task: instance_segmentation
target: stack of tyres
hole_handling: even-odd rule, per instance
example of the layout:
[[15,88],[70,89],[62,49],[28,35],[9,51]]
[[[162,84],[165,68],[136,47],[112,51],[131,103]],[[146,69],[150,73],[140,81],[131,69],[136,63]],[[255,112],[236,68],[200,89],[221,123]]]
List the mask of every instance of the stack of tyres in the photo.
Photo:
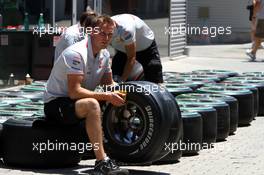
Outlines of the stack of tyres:
[[27,92],[44,92],[45,91],[45,87],[44,86],[32,85],[27,85],[23,87],[22,86],[21,90]]
[[20,103],[30,102],[32,100],[21,97],[8,96],[6,97],[0,97],[0,101],[3,103],[6,103],[10,105]]
[[213,70],[197,70],[192,72],[204,73],[206,74],[210,73],[208,74],[224,75],[225,78],[226,76],[229,77],[233,77],[238,75],[238,73],[233,71],[225,70],[215,70],[211,69]]
[[193,90],[195,90],[203,86],[203,83],[201,82],[196,82],[184,79],[180,78],[182,79],[177,78],[177,79],[170,80],[168,81],[164,81],[164,84],[167,85],[172,85],[182,87],[182,86],[189,87]]
[[218,78],[218,80],[219,78],[221,82],[222,81],[229,77],[229,76],[225,74],[221,74],[213,72],[208,71],[196,70],[197,71],[192,71],[193,74],[201,75],[214,76]]
[[74,166],[80,162],[81,158],[81,148],[92,145],[85,145],[87,139],[86,134],[84,129],[78,125],[70,126],[60,126],[49,123],[42,119],[30,118],[26,118],[22,119],[10,119],[3,123],[2,138],[2,144],[3,158],[4,164],[11,166],[15,166],[31,168],[54,168]]
[[[257,116],[258,115],[259,107],[259,92],[257,88],[255,86],[251,85],[247,85],[240,83],[235,83],[221,82],[223,83],[218,83],[211,86],[211,87],[215,86],[235,88],[238,88],[242,90],[244,89],[249,90],[253,93],[253,97],[254,109],[254,116]],[[210,87],[209,85],[208,87]]]
[[165,86],[170,93],[175,97],[181,94],[190,93],[194,91],[189,87],[176,85],[174,84],[165,84]]
[[242,83],[244,85],[251,85],[256,87],[257,89],[258,87],[259,95],[259,105],[258,110],[259,108],[258,115],[259,116],[264,116],[264,80],[263,78],[255,77],[232,77],[234,78],[229,78],[224,82],[233,83]]
[[244,74],[243,72],[241,76],[251,77],[255,77],[264,78],[264,72],[244,72]]
[[228,137],[230,130],[230,109],[228,104],[224,102],[210,99],[190,99],[180,98],[180,96],[179,95],[176,99],[180,105],[190,104],[194,104],[210,106],[215,108],[217,112],[217,141],[223,141]]
[[190,94],[182,95],[181,98],[194,98],[209,99],[213,99],[222,101],[226,102],[229,105],[230,109],[230,134],[232,134],[237,130],[238,122],[238,103],[237,99],[231,96],[221,94],[217,94],[201,93],[194,93]]
[[176,79],[179,77],[179,73],[177,72],[163,72],[163,79],[164,81],[168,81]]
[[181,78],[184,78],[188,80],[195,80],[205,82],[218,82],[222,81],[216,76],[210,75],[202,75],[196,74],[192,74],[190,75],[181,75]]
[[194,112],[198,112],[201,115],[203,123],[203,140],[202,138],[203,144],[210,145],[216,142],[217,132],[217,114],[216,110],[212,107],[202,105],[194,104],[182,104],[181,106],[180,104],[180,109],[184,111]]
[[38,101],[43,99],[43,92],[32,92],[16,91],[4,91],[6,92],[1,92],[3,93],[7,96],[12,97],[18,97],[27,99],[33,101]]
[[216,87],[203,87],[197,90],[198,92],[205,93],[214,93],[228,95],[235,97],[238,101],[239,111],[239,117],[238,124],[239,126],[248,125],[250,124],[254,117],[254,103],[253,94],[250,90],[232,87],[220,87],[214,86]]

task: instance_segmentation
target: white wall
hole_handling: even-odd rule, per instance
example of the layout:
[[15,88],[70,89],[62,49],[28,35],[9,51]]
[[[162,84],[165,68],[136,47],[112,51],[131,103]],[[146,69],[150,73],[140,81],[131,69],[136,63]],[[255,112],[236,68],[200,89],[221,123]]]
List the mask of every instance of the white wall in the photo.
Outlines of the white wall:
[[[232,26],[232,36],[227,37],[225,36],[219,36],[216,38],[210,39],[219,42],[243,42],[249,40],[250,25],[249,16],[249,12],[246,8],[247,4],[248,4],[248,0],[187,0],[187,23],[190,26],[221,26],[225,27]],[[198,11],[199,7],[209,7],[209,16],[208,20],[203,20],[198,18]]]

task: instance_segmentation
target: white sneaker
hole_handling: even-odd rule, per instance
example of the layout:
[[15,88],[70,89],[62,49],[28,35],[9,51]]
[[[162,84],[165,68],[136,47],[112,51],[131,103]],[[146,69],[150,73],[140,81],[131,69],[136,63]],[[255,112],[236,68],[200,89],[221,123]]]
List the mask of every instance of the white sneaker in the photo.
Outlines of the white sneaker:
[[252,50],[251,49],[247,49],[246,51],[246,55],[249,56],[251,61],[255,61],[256,59],[256,55],[254,54],[252,54]]

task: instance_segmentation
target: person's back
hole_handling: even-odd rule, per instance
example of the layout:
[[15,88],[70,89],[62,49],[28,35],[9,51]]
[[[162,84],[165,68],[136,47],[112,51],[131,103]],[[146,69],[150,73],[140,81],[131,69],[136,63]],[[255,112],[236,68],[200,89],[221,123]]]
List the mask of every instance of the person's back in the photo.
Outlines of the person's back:
[[80,24],[76,24],[66,29],[65,33],[63,33],[58,43],[57,44],[55,49],[54,62],[55,63],[60,55],[66,48],[75,43],[84,39],[84,35],[81,33],[80,28]]
[[95,21],[95,17],[98,15],[95,12],[91,11],[87,11],[82,14],[80,18],[80,22],[79,23],[69,27],[69,28],[66,29],[65,33],[63,33],[59,41],[56,46],[55,51],[54,58],[54,62],[52,63],[56,64],[55,63],[62,52],[68,47],[79,41],[83,40],[85,37],[86,31],[91,31],[89,30],[85,30],[89,27],[93,27]]
[[110,17],[115,21],[116,29],[112,37],[111,44],[114,49],[116,49],[116,53],[113,58],[112,64],[113,76],[118,77],[117,81],[126,81],[131,73],[136,61],[137,61],[142,65],[144,73],[144,81],[150,81],[156,83],[163,83],[162,72],[162,67],[160,59],[160,56],[153,32],[147,24],[142,20],[138,17],[131,14],[121,14]]
[[[121,15],[116,15],[111,17],[117,24],[117,29],[114,34],[112,39],[111,44],[114,48],[120,51],[125,52],[125,50],[124,45],[129,44],[125,42],[129,42],[136,41],[136,51],[140,51],[144,50],[150,46],[154,39],[154,34],[153,32],[145,22],[136,16],[129,14],[119,14]],[[128,38],[131,37],[131,41],[126,41],[127,37]],[[120,39],[119,35],[120,36],[122,37]]]

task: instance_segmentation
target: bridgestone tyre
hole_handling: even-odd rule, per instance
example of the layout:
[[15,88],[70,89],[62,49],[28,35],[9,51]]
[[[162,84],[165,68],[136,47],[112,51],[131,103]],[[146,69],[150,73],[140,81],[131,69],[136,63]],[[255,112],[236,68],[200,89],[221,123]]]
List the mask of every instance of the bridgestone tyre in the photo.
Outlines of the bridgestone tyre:
[[[200,151],[202,147],[203,131],[203,123],[202,118],[200,114],[195,112],[190,112],[184,111],[182,112],[183,126],[183,144],[179,146],[183,149],[183,155],[196,155]],[[182,148],[183,146],[184,144],[184,148]]]
[[226,102],[229,105],[230,109],[230,134],[232,134],[237,130],[238,122],[238,101],[234,97],[226,95],[219,94],[201,93],[191,93],[189,94],[185,94],[178,97],[181,98],[194,98],[207,99],[219,101],[219,100],[222,101]]
[[[104,137],[105,135],[107,153],[113,158],[121,162],[134,163],[144,163],[156,161],[168,154],[170,150],[164,149],[166,143],[176,143],[180,138],[180,132],[182,129],[182,121],[179,108],[174,98],[166,89],[149,82],[129,82],[119,85],[118,90],[122,89],[122,90],[127,92],[126,99],[126,106],[122,107],[115,107],[109,104],[104,113],[103,121]],[[156,87],[156,90],[152,89]]]
[[205,106],[201,105],[192,105],[184,104],[186,105],[181,105],[180,108],[181,110],[193,112],[197,112],[202,116],[203,126],[203,143],[205,143],[209,145],[216,142],[217,132],[217,111],[212,107]]
[[179,95],[193,92],[193,90],[189,87],[184,87],[176,86],[172,84],[168,84],[167,86],[165,83],[165,86],[170,93],[175,97]]
[[203,86],[203,83],[199,82],[195,82],[183,79],[176,79],[169,81],[165,81],[165,83],[164,84],[168,86],[173,86],[171,85],[175,86],[182,87],[182,86],[189,87],[193,90],[195,90]]
[[217,112],[217,141],[223,141],[228,137],[230,130],[230,109],[228,104],[224,102],[218,101],[218,102],[208,99],[207,100],[201,99],[186,99],[186,100],[175,98],[178,99],[178,103],[181,105],[188,104],[193,104],[210,106],[215,108]]
[[[80,143],[85,143],[86,139],[84,129],[79,126],[63,126],[51,125],[43,120],[31,120],[33,119],[25,120],[10,119],[4,123],[3,122],[2,139],[3,160],[6,165],[23,167],[32,168],[55,168],[73,166],[77,165],[81,159],[81,155],[78,149]],[[69,145],[74,145],[75,147],[70,148]],[[62,147],[57,145],[60,144],[65,145]]]
[[253,93],[249,90],[242,90],[237,88],[219,87],[203,87],[199,89],[198,92],[207,93],[216,93],[233,96],[234,97],[238,100],[239,111],[239,115],[238,126],[240,126],[249,125],[253,119],[254,117],[254,100]]
[[179,141],[176,143],[170,143],[168,144],[169,148],[164,148],[167,149],[171,149],[171,151],[167,155],[156,161],[151,164],[153,164],[157,165],[168,164],[175,163],[179,162],[179,160],[182,156],[182,152],[183,152],[179,147],[179,146],[183,141],[183,127],[182,129]]

